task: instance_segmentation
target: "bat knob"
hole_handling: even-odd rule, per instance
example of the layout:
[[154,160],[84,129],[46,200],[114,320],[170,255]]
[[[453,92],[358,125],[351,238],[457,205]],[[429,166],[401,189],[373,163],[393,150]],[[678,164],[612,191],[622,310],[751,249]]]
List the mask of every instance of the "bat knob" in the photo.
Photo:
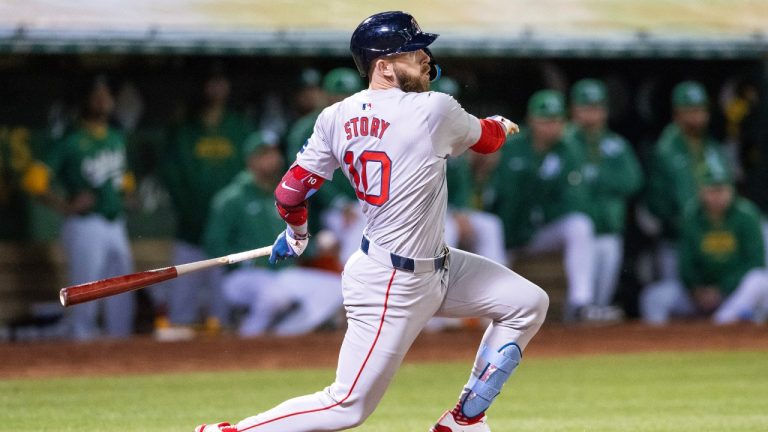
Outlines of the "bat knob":
[[68,297],[66,288],[62,288],[59,293],[59,296],[60,302],[64,307],[68,306]]

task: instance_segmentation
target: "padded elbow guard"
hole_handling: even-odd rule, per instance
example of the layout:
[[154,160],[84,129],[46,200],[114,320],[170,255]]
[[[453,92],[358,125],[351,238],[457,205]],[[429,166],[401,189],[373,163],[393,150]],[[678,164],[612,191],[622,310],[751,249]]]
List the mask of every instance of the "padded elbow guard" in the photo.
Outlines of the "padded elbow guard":
[[323,183],[324,179],[298,165],[294,165],[283,177],[275,192],[276,207],[281,218],[291,225],[298,226],[306,223],[308,215],[307,210],[307,199],[316,192]]
[[295,226],[300,226],[307,222],[308,217],[307,202],[305,201],[296,206],[286,207],[276,201],[275,204],[280,217],[289,224]]

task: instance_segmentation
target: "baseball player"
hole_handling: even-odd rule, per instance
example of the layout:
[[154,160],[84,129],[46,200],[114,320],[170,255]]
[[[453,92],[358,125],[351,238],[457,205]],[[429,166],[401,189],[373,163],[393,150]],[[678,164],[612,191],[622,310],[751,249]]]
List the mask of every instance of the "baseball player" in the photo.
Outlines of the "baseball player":
[[575,83],[571,89],[570,105],[573,124],[567,133],[569,139],[582,149],[586,156],[586,162],[583,168],[583,175],[588,191],[588,205],[586,210],[593,222],[595,230],[595,249],[594,272],[595,285],[594,304],[600,306],[609,306],[615,294],[623,258],[623,234],[625,227],[627,200],[642,186],[642,171],[633,151],[627,140],[607,128],[608,110],[608,95],[605,84],[601,81],[593,79],[584,79]]
[[649,286],[643,290],[640,300],[641,315],[645,321],[654,324],[664,324],[673,316],[698,314],[711,317],[715,324],[726,324],[744,320],[763,321],[768,311],[768,272],[764,264],[764,246],[762,241],[759,210],[753,203],[735,194],[729,169],[717,160],[708,162],[699,178],[699,198],[689,202],[682,220],[679,252],[680,278],[663,280]]
[[507,135],[518,131],[517,125],[500,116],[481,120],[465,112],[451,96],[428,91],[430,77],[439,75],[428,47],[439,35],[422,32],[414,18],[405,12],[383,12],[367,18],[355,29],[349,46],[361,76],[368,76],[369,87],[322,111],[311,138],[275,191],[278,210],[289,226],[275,241],[271,262],[300,255],[308,244],[306,201],[340,167],[354,188],[368,222],[358,251],[346,263],[341,283],[349,326],[340,350],[335,382],[320,392],[292,399],[232,426],[227,423],[197,426],[196,431],[336,431],[359,426],[374,411],[409,348],[429,318],[436,314],[451,317],[484,316],[493,319],[483,338],[473,370],[455,408],[446,412],[430,430],[437,432],[489,432],[485,413],[521,359],[522,352],[543,322],[549,299],[540,288],[503,266],[482,257],[444,246],[443,229],[446,207],[446,159],[467,151],[494,152],[502,146]]
[[[45,162],[32,165],[26,175],[27,189],[65,216],[61,231],[61,242],[67,258],[67,266],[71,284],[78,284],[133,272],[133,262],[124,217],[123,194],[132,192],[135,182],[127,170],[125,139],[122,134],[110,127],[108,122],[114,107],[114,100],[111,90],[102,77],[92,83],[87,93],[81,123],[52,149]],[[69,308],[65,320],[66,331],[75,340],[89,340],[100,336],[98,321],[100,309],[102,309],[106,335],[113,337],[129,337],[133,330],[135,304],[134,293],[126,293]],[[50,188],[51,179],[56,179],[64,188],[66,195],[61,197]]]
[[700,83],[693,81],[684,81],[673,87],[672,99],[674,121],[663,130],[655,148],[648,175],[648,185],[645,198],[648,210],[659,219],[661,226],[661,240],[657,255],[661,279],[674,279],[678,277],[676,244],[681,228],[680,223],[684,206],[697,192],[697,179],[708,162],[727,164],[727,160],[719,143],[708,135],[709,116],[709,100],[706,90]]
[[[242,147],[245,140],[255,129],[245,117],[227,107],[230,91],[230,80],[216,69],[204,82],[201,90],[202,100],[200,106],[194,107],[189,119],[171,129],[162,162],[163,179],[171,198],[177,218],[177,227],[172,255],[173,265],[210,258],[205,253],[202,246],[202,236],[212,196],[230,182],[244,167]],[[207,324],[214,328],[227,318],[227,310],[221,296],[209,292],[218,288],[221,269],[210,269],[175,279],[169,283],[173,286],[168,291],[168,318],[173,326],[188,326],[198,323],[205,302],[202,294],[209,294]]]
[[[342,302],[339,286],[339,272],[285,265],[274,268],[265,267],[266,261],[257,260],[249,263],[243,263],[222,276],[222,290],[225,297],[231,304],[247,308],[247,313],[239,323],[239,335],[246,337],[259,336],[268,331],[278,335],[294,335],[308,332],[331,318],[340,310]],[[274,210],[273,191],[284,169],[283,158],[274,141],[263,139],[261,134],[254,134],[245,143],[247,169],[242,172],[228,185],[214,196],[204,236],[204,247],[209,256],[221,256],[258,247],[274,239],[275,234],[283,229],[285,223]]]

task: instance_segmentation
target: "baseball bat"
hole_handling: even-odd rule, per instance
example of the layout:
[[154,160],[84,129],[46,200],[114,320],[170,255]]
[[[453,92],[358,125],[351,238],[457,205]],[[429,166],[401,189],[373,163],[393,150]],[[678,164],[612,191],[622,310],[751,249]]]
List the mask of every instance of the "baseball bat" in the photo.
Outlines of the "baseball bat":
[[60,303],[66,307],[142,288],[189,273],[217,266],[231,264],[251,259],[271,255],[272,245],[260,248],[215,258],[178,265],[124,275],[62,288],[59,294]]

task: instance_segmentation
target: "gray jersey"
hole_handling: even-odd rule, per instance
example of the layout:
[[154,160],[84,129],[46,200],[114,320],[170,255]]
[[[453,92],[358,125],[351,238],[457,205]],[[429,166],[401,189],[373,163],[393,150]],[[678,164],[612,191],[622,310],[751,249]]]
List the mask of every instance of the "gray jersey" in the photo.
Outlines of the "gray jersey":
[[406,93],[399,89],[365,90],[325,109],[316,122],[313,134],[296,160],[300,166],[330,181],[335,169],[341,168],[355,190],[367,220],[366,235],[376,244],[400,255],[418,258],[431,257],[439,254],[444,245],[444,217],[446,209],[447,195],[445,170],[447,157],[460,155],[479,140],[481,132],[480,121],[464,110],[452,96],[436,92]]

